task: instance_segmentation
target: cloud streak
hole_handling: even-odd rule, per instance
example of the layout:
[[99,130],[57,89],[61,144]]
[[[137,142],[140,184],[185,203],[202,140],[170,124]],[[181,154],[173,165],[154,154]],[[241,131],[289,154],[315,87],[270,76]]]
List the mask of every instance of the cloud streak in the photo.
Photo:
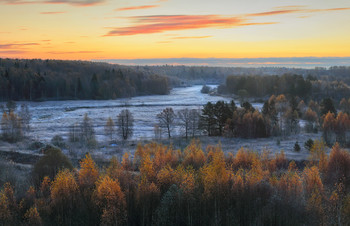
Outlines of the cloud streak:
[[142,6],[137,6],[129,7],[119,8],[114,11],[122,11],[137,10],[146,9],[159,7],[161,5],[140,5]]
[[40,14],[47,15],[52,15],[59,14],[63,14],[67,12],[40,12]]
[[213,37],[211,36],[180,36],[178,37],[174,37],[170,39],[203,39]]
[[118,28],[114,28],[104,36],[121,36],[142,34],[163,33],[161,32],[180,30],[196,29],[205,28],[217,28],[232,27],[239,26],[247,20],[237,17],[226,17],[218,15],[155,15],[151,16],[147,16],[133,17],[131,18],[136,21],[137,25],[128,27]]
[[30,46],[37,46],[41,44],[38,43],[9,43],[5,44],[0,44],[0,49],[7,49],[18,48],[22,48]]
[[0,54],[12,55],[12,54],[16,55],[20,54],[24,54],[28,52],[27,51],[15,50],[6,50],[4,51],[0,50]]
[[[125,27],[112,27],[108,33],[103,36],[125,36],[145,34],[163,33],[169,31],[209,28],[230,28],[244,26],[271,25],[279,23],[277,22],[253,22],[254,18],[291,14],[300,14],[305,17],[305,14],[350,10],[350,7],[321,9],[308,9],[307,6],[302,6],[297,5],[293,6],[287,6],[272,8],[275,10],[254,13],[237,16],[209,15],[152,15],[148,16],[126,17],[135,24]],[[118,10],[140,9],[144,7],[150,7],[148,6],[139,6],[137,7],[122,8]]]
[[51,51],[46,53],[48,53],[49,54],[60,55],[64,54],[62,55],[67,54],[86,54],[99,53],[102,51]]
[[290,9],[288,10],[277,10],[262,12],[250,14],[248,14],[246,15],[252,17],[265,16],[270,16],[284,14],[288,14],[295,13],[303,11],[299,9]]
[[0,3],[11,5],[33,4],[67,4],[77,6],[91,6],[101,4],[107,1],[105,0],[0,0]]
[[277,10],[268,11],[256,13],[248,14],[246,14],[246,16],[251,17],[267,16],[271,16],[285,14],[304,13],[311,13],[324,12],[341,11],[346,10],[350,10],[350,7],[338,8],[318,9],[308,9],[304,7],[306,6],[287,6],[283,7],[278,7]]

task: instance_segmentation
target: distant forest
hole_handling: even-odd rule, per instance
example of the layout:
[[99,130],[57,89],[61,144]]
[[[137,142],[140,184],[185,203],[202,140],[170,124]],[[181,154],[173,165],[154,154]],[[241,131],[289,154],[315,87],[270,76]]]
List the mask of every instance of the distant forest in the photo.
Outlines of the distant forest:
[[[81,61],[42,60],[34,59],[30,60],[22,59],[0,59],[0,101],[19,100],[39,101],[44,100],[87,99],[112,99],[142,95],[163,94],[168,94],[171,87],[198,84],[224,84],[219,91],[237,94],[239,90],[246,90],[249,96],[257,97],[269,96],[273,94],[290,94],[302,97],[310,95],[314,97],[320,94],[325,94],[337,100],[349,93],[350,77],[350,67],[337,67],[308,69],[294,68],[267,67],[255,68],[229,67],[187,66],[174,66],[170,65],[158,66],[125,66],[105,63]],[[298,84],[298,82],[303,82],[301,90]],[[294,87],[289,87],[291,80]]]
[[165,75],[170,77],[197,84],[223,84],[228,76],[232,75],[237,76],[251,76],[255,75],[260,76],[280,76],[286,74],[291,74],[300,75],[304,77],[311,76],[324,81],[342,81],[350,86],[350,67],[342,66],[334,66],[329,68],[317,67],[313,69],[299,68],[273,67],[247,68],[249,67],[219,67],[197,66],[182,66],[164,65],[162,66],[133,66],[135,69],[146,72],[150,72],[161,75]]
[[139,95],[162,94],[168,94],[170,89],[169,78],[151,73],[142,72],[130,67],[126,67],[117,65],[111,65],[104,63],[96,63],[80,61],[39,60],[30,60],[0,59],[0,101],[15,100],[27,100],[31,101],[44,100],[83,99],[113,99],[123,97],[129,97]]
[[305,76],[293,74],[285,74],[281,76],[257,75],[252,75],[244,76],[240,75],[236,76],[228,76],[226,79],[225,85],[221,85],[218,90],[219,93],[228,93],[235,94],[243,98],[248,97],[265,97],[267,96],[284,94],[290,97],[295,96],[308,100],[311,99],[319,101],[325,98],[331,98],[339,102],[344,97],[350,97],[350,91],[349,81],[350,70],[348,75],[340,76],[313,76],[311,75]]

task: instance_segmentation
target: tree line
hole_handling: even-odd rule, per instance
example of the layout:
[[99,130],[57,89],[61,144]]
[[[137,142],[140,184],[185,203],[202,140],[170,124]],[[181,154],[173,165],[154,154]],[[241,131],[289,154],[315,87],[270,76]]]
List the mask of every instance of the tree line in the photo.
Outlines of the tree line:
[[238,90],[246,90],[249,96],[289,94],[302,97],[310,95],[308,88],[311,81],[313,98],[323,94],[326,89],[327,95],[337,100],[348,94],[350,81],[348,77],[349,67],[339,67],[307,69],[289,68],[251,68],[176,66],[167,65],[163,66],[126,66],[103,63],[82,61],[72,61],[27,59],[6,59],[0,58],[0,101],[15,100],[51,100],[74,99],[113,99],[121,97],[128,97],[137,95],[156,94],[165,94],[169,93],[169,87],[195,83],[222,83],[226,81],[226,85],[220,87],[219,91],[238,94]]
[[305,100],[313,99],[314,100],[320,101],[325,98],[331,98],[339,102],[342,98],[350,95],[350,87],[344,82],[343,77],[316,77],[311,75],[305,76],[294,74],[285,74],[281,76],[273,75],[232,75],[227,77],[224,85],[219,86],[218,91],[220,93],[227,93],[236,95],[243,99],[251,97],[258,97],[262,98],[267,96],[284,94],[288,97],[298,97]]
[[350,220],[350,153],[340,148],[338,144],[334,145],[329,155],[326,154],[324,142],[316,141],[311,150],[309,159],[303,165],[286,159],[283,151],[274,155],[266,151],[259,154],[242,148],[235,153],[224,153],[220,146],[209,146],[204,151],[198,141],[194,140],[183,150],[175,150],[170,146],[153,143],[143,145],[138,145],[133,158],[126,152],[121,160],[112,157],[108,166],[98,166],[89,154],[81,159],[79,168],[74,168],[68,158],[57,148],[48,146],[43,149],[44,156],[33,167],[33,182],[24,193],[18,193],[13,185],[5,183],[0,191],[0,224],[5,225],[175,225],[309,225],[346,225]]
[[113,99],[123,97],[130,97],[138,95],[167,94],[169,93],[171,82],[166,76],[160,76],[155,74],[142,72],[129,67],[102,63],[98,63],[78,61],[39,60],[0,59],[0,101],[17,100],[39,101],[46,100],[81,99]]

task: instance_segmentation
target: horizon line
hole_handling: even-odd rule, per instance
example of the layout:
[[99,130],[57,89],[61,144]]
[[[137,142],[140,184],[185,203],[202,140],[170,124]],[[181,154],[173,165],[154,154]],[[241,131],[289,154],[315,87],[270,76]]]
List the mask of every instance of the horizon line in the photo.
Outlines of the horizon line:
[[158,66],[162,65],[185,66],[204,66],[227,67],[278,67],[305,68],[320,67],[343,66],[350,66],[350,56],[344,57],[316,57],[311,56],[307,57],[266,57],[244,58],[215,58],[217,57],[203,58],[186,57],[176,58],[147,58],[125,59],[93,59],[90,61],[97,62],[103,62],[113,64],[119,64],[133,66]]

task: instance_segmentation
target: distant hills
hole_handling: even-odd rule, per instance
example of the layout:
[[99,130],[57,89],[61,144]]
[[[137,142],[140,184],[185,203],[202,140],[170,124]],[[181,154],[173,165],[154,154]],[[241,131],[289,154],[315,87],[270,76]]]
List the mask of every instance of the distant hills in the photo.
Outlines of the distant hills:
[[164,64],[173,65],[198,66],[208,66],[231,67],[273,67],[306,68],[322,67],[339,66],[350,66],[350,57],[288,57],[282,58],[274,57],[272,58],[164,58],[142,59],[115,59],[93,60],[94,61],[128,65],[166,65]]

